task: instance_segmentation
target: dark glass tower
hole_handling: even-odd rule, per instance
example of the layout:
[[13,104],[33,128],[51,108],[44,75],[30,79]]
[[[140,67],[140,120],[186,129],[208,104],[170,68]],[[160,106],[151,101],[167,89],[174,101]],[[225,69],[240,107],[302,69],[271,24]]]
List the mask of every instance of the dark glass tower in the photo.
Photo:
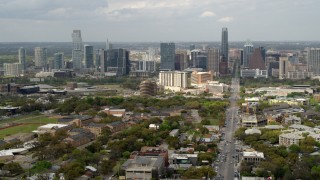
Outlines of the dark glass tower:
[[160,46],[161,61],[161,65],[160,69],[173,70],[175,69],[175,44],[173,43],[161,43]]
[[223,60],[228,61],[228,49],[229,51],[228,42],[228,30],[225,26],[223,29],[222,27],[222,33],[221,48],[221,55],[223,59]]

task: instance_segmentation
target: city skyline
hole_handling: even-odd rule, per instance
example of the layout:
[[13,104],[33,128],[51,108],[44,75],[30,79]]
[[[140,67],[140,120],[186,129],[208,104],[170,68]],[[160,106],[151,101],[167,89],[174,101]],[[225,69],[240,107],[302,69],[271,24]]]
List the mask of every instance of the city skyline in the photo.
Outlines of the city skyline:
[[220,41],[221,27],[227,27],[229,31],[229,41],[243,41],[247,39],[259,41],[319,41],[317,33],[320,29],[317,23],[319,1],[313,0],[300,1],[296,0],[267,1],[249,0],[205,0],[200,2],[195,0],[178,0],[173,2],[168,0],[161,1],[149,0],[110,0],[106,1],[94,0],[89,2],[82,0],[58,1],[36,0],[29,0],[30,4],[20,0],[0,1],[0,23],[4,25],[0,32],[0,42],[70,42],[70,30],[81,29],[84,41],[104,41],[108,38],[114,42],[146,42],[169,41]]

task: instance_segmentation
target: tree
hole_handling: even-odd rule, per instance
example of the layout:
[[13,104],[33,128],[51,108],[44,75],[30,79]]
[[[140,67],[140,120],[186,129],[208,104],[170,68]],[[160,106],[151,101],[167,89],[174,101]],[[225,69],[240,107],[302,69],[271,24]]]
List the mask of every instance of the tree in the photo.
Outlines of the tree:
[[29,170],[33,173],[31,174],[41,173],[45,171],[50,168],[51,168],[52,165],[51,162],[47,161],[39,161]]
[[11,175],[16,175],[20,174],[24,172],[22,167],[21,167],[19,163],[13,162],[9,162],[11,163],[6,164],[3,166],[3,170],[5,170],[9,171]]
[[192,167],[191,167],[186,171],[182,174],[182,178],[185,179],[200,179],[204,177],[205,177],[209,178],[215,175],[216,173],[213,169],[212,167],[208,166],[201,166],[200,168]]
[[111,161],[109,160],[102,160],[100,167],[101,169],[101,173],[105,175],[110,173],[112,170],[113,165]]

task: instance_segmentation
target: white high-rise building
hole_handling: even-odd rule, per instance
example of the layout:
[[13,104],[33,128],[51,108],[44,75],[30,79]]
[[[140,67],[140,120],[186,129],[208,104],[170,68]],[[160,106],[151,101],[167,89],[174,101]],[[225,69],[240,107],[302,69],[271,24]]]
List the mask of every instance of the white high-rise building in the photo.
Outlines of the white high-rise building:
[[7,76],[20,76],[18,75],[22,74],[22,65],[19,63],[5,63],[3,64],[4,70],[4,75]]
[[79,30],[73,30],[72,36],[73,44],[72,57],[73,65],[73,69],[80,70],[83,66],[82,62],[83,52],[83,45],[81,35],[81,31]]
[[46,68],[47,64],[47,50],[46,48],[36,47],[35,50],[35,66],[38,67]]
[[187,88],[190,87],[191,83],[190,81],[189,74],[188,72],[180,71],[160,71],[159,76],[159,81],[160,85],[164,86],[175,87]]
[[317,76],[320,75],[320,48],[310,48],[312,49],[308,49],[307,53],[308,65],[308,71],[312,72],[313,74],[313,75]]

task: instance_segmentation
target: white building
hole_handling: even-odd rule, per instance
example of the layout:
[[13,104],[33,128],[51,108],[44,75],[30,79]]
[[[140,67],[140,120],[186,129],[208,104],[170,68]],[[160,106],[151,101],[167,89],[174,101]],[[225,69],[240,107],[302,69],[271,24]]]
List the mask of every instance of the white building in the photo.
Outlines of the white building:
[[307,53],[308,67],[308,71],[313,72],[314,75],[320,75],[320,48],[310,48],[312,49],[308,49]]
[[251,149],[249,150],[247,150],[243,152],[243,160],[247,162],[257,164],[261,162],[263,159],[264,161],[264,154],[263,152],[259,152]]
[[38,67],[46,67],[47,63],[47,50],[46,48],[36,47],[35,50],[35,66]]
[[7,76],[20,76],[22,73],[22,64],[18,63],[5,63],[3,64],[4,70],[4,75]]
[[248,77],[251,78],[268,78],[268,70],[251,69],[250,69],[242,69],[240,72],[240,76],[244,78]]
[[73,68],[78,70],[82,68],[83,66],[82,60],[83,54],[83,47],[81,35],[81,31],[79,30],[73,30],[72,37],[73,47],[72,52],[72,56]]
[[159,84],[162,86],[177,87],[182,88],[186,88],[190,87],[191,83],[190,82],[189,74],[188,72],[178,71],[160,71],[159,76]]

